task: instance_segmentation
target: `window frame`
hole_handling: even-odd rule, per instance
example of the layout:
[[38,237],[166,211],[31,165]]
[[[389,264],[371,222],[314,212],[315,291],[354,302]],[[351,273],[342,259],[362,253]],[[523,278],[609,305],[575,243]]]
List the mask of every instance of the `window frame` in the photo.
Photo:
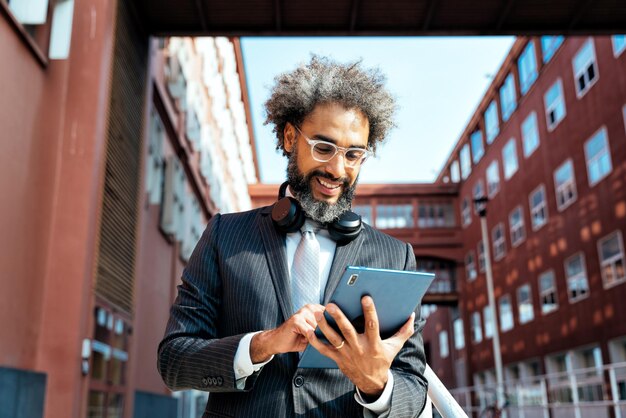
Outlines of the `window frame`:
[[[502,149],[503,171],[505,181],[513,177],[519,169],[519,160],[517,156],[516,139],[515,137],[511,137],[507,142]],[[507,159],[507,153],[511,150],[513,151],[509,156],[512,158],[509,162]]]
[[535,49],[533,39],[527,43],[527,44],[523,51],[518,58],[518,69],[520,89],[520,93],[522,96],[527,93],[535,82],[538,76],[538,69]]
[[[567,159],[553,171],[553,176],[557,209],[560,213],[576,202],[577,198],[577,194],[576,179],[572,157]],[[566,181],[561,184],[557,184],[557,173],[566,166],[570,166],[571,170],[572,177]],[[563,189],[571,191],[572,195],[573,196],[562,202],[560,200],[559,194],[563,192]],[[572,186],[569,189],[568,186]]]
[[[486,170],[487,194],[490,199],[494,197],[499,191],[500,187],[500,179],[498,159],[496,158],[489,164]],[[497,181],[491,181],[495,179]],[[494,187],[491,186],[494,185]]]
[[[596,83],[599,78],[599,74],[598,65],[594,42],[592,37],[588,37],[586,41],[581,46],[572,57],[572,68],[575,87],[576,94],[578,99],[582,98],[591,88]],[[575,62],[579,54],[588,46],[591,48],[591,56],[589,60],[585,62],[583,69],[576,69]],[[581,90],[579,84],[579,79],[582,74],[585,81],[585,85]],[[593,79],[589,79],[589,67],[593,65],[594,77]]]
[[[486,262],[484,250],[484,244],[482,240],[477,241],[477,257],[478,271],[483,274],[486,270]],[[482,247],[482,252],[481,250]]]
[[484,334],[484,339],[488,339],[493,337],[494,333],[494,328],[493,313],[490,306],[487,305],[483,307]]
[[[567,286],[568,299],[570,303],[575,303],[588,297],[590,292],[589,283],[586,265],[585,255],[583,251],[579,251],[564,260],[564,270]],[[570,277],[568,264],[576,258],[580,258],[581,264],[581,271]],[[572,282],[581,283],[581,278],[584,279],[585,291],[575,296],[572,295]]]
[[[543,100],[544,104],[546,121],[548,133],[554,131],[559,124],[564,120],[567,115],[567,109],[565,103],[564,93],[562,79],[558,78],[546,91],[543,96]],[[562,103],[563,113],[562,117],[557,120],[553,122],[550,121],[550,113],[554,110],[559,107],[559,103]],[[561,99],[554,102],[548,103],[547,98],[548,93],[552,91],[557,86],[559,93],[557,97]]]
[[[546,315],[553,312],[557,311],[559,307],[558,292],[554,270],[550,269],[543,272],[538,276],[539,288],[539,295],[541,306],[541,311],[542,315]],[[550,275],[551,279],[551,287],[544,289],[542,285],[542,278],[547,276]],[[553,307],[547,308],[545,307],[551,305],[546,305],[545,301],[546,296],[552,297],[554,302]]]
[[517,107],[517,94],[515,86],[515,78],[512,72],[508,74],[508,75],[499,90],[500,104],[500,108],[502,120],[504,122],[508,121],[516,109]]
[[[498,304],[499,320],[500,330],[502,333],[507,332],[511,330],[515,327],[515,323],[512,302],[510,295],[507,293],[498,298]],[[503,313],[503,301],[507,301],[508,305],[508,310]]]
[[[521,204],[513,209],[509,214],[509,226],[511,243],[512,247],[516,247],[523,243],[526,237],[524,217],[523,208]],[[519,222],[514,225],[512,219],[514,213],[519,211]],[[521,230],[521,235],[515,239],[515,233]]]
[[443,331],[440,331],[438,337],[439,335],[438,341],[439,339],[439,353],[441,358],[447,358],[449,355],[450,350],[448,334],[447,330],[442,330]]
[[[617,34],[611,36],[613,54],[615,58],[618,58],[626,49],[626,34]],[[617,49],[617,45],[615,41],[618,37],[622,39],[622,41],[621,48]]]
[[478,274],[477,273],[475,257],[474,258],[473,250],[469,250],[465,257],[465,263],[466,277],[467,281],[471,282],[476,280]]
[[461,208],[462,226],[466,227],[472,223],[472,206],[469,202],[469,199],[466,197],[462,200],[461,204]]
[[462,318],[457,318],[453,320],[454,342],[454,348],[457,350],[461,350],[465,347],[465,343],[464,326]]
[[[496,262],[502,260],[506,255],[506,240],[504,230],[504,226],[503,222],[499,222],[499,223],[495,225],[492,229],[492,244],[494,256],[494,261]],[[500,232],[500,237],[496,239],[496,232],[498,229]],[[500,249],[500,252],[497,250]]]
[[[625,259],[625,255],[623,239],[621,230],[618,229],[604,236],[597,241],[598,257],[602,279],[604,289],[609,289],[622,283],[626,282],[626,274],[624,273],[626,260]],[[603,243],[613,238],[613,236],[616,236],[620,253],[607,259],[608,260],[603,259],[602,248]],[[605,275],[607,265],[611,266],[612,273],[616,278],[616,267],[614,266],[615,262],[621,260],[622,270],[623,277],[615,279],[610,283],[607,283],[606,273]]]
[[482,342],[483,338],[482,323],[480,311],[474,311],[471,315],[471,331],[472,343],[476,344]]
[[[534,306],[532,298],[532,289],[530,283],[527,283],[517,288],[517,293],[518,319],[520,324],[525,324],[534,320]],[[525,310],[523,309],[526,302],[530,305],[529,315],[524,315]],[[523,300],[521,294],[523,290],[526,290],[528,298],[527,302]]]
[[[542,183],[533,190],[529,195],[529,204],[531,220],[531,227],[534,232],[540,229],[547,223],[548,219],[548,211],[546,191],[545,185]],[[543,197],[542,200],[541,207],[539,208],[533,205],[533,197],[540,189]],[[543,222],[540,224],[535,224],[535,213],[540,210],[544,212]]]
[[[588,182],[590,187],[594,186],[610,175],[613,170],[612,164],[610,147],[609,143],[607,130],[604,125],[585,141],[583,148],[584,148],[585,160],[587,171]],[[590,160],[588,149],[588,144],[592,141],[597,139],[601,135],[603,136],[604,144],[605,146],[601,152],[596,155],[594,155],[592,159],[594,163],[601,159],[605,155],[608,159],[608,171],[601,173],[599,177],[593,180],[592,179]]]
[[470,134],[470,141],[472,160],[474,164],[477,164],[485,154],[485,150],[482,132],[479,128]]
[[[561,35],[551,36],[553,35],[546,35],[541,37],[540,44],[541,42],[542,60],[545,65],[551,60],[564,42],[564,37]],[[547,40],[550,42],[543,42]]]
[[469,143],[465,143],[461,149],[459,156],[461,172],[461,179],[466,180],[472,172],[472,165],[470,153],[470,147]]
[[[488,106],[483,115],[485,123],[485,137],[487,144],[491,144],[499,134],[500,126],[498,111],[498,107],[495,99],[493,99]],[[490,119],[493,118],[493,120]]]
[[[538,148],[541,142],[541,139],[539,133],[537,116],[536,111],[533,110],[524,120],[520,126],[521,130],[522,141],[523,149],[523,154],[525,158],[530,157]],[[532,133],[529,132],[531,128],[529,126],[534,128]],[[531,139],[534,139],[534,142],[530,142]],[[534,121],[532,124],[529,122]]]

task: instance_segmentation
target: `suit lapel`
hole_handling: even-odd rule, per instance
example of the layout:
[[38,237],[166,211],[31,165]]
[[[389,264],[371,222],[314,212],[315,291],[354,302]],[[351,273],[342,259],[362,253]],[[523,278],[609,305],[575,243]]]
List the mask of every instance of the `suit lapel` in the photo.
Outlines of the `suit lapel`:
[[261,213],[259,219],[260,230],[265,249],[265,253],[274,287],[284,320],[286,320],[292,316],[293,312],[290,290],[288,267],[287,266],[285,243],[285,237],[276,230],[269,214],[271,210],[271,206],[264,209]]
[[338,284],[347,266],[352,265],[356,265],[360,249],[364,240],[365,230],[363,230],[356,239],[345,245],[337,246],[324,294],[324,300],[323,304],[326,305]]

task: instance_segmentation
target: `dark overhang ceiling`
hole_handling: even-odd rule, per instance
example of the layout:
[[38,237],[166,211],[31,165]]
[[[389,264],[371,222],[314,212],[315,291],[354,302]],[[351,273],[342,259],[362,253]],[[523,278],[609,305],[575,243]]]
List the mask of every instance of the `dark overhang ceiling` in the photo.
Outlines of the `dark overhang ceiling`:
[[141,0],[134,0],[141,21],[151,35],[293,36],[298,35],[530,35],[539,34],[605,34],[626,32],[626,0],[385,0]]

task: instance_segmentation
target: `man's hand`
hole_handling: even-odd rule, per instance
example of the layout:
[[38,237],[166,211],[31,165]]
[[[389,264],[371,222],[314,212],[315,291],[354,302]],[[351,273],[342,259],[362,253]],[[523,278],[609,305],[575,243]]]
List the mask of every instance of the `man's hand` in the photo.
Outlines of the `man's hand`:
[[253,363],[261,363],[266,361],[273,355],[282,353],[303,351],[308,343],[307,335],[309,331],[313,332],[317,326],[316,314],[322,314],[324,307],[318,304],[308,304],[303,307],[285,322],[277,328],[259,333],[252,338],[250,346],[250,356]]
[[394,335],[387,339],[381,340],[379,332],[379,322],[372,297],[366,296],[361,299],[365,322],[365,330],[364,334],[358,334],[352,325],[338,307],[332,303],[327,305],[326,310],[336,322],[343,336],[334,331],[327,322],[322,312],[315,312],[317,324],[330,343],[326,344],[318,339],[312,329],[307,334],[308,341],[322,354],[334,360],[340,369],[355,385],[366,396],[378,397],[383,391],[387,382],[389,369],[393,360],[404,344],[414,334],[414,312],[407,321]]

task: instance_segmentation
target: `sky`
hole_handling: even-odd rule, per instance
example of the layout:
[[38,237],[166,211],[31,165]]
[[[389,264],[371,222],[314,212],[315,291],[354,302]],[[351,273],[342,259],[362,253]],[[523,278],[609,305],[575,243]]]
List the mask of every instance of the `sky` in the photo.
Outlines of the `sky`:
[[261,183],[280,183],[285,180],[286,160],[275,148],[276,140],[270,125],[264,125],[265,115],[263,104],[268,99],[275,75],[295,69],[298,64],[309,61],[312,53],[328,56],[340,62],[349,62],[362,58],[365,67],[378,66],[387,77],[387,87],[398,101],[399,110],[396,116],[396,125],[382,145],[378,147],[376,157],[368,160],[361,170],[359,183],[411,183],[432,182],[436,178],[514,42],[514,37],[384,37],[379,38],[357,37],[311,37],[285,38],[260,37],[256,38],[242,38],[242,48]]

